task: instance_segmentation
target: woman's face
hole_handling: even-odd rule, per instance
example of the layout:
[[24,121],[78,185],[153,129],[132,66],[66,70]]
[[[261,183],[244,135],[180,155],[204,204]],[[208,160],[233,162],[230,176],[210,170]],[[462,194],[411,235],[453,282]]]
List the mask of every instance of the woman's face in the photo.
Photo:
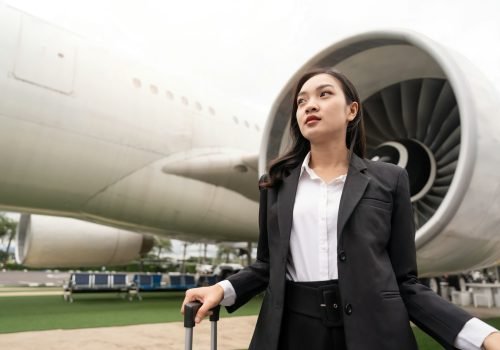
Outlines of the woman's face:
[[345,143],[347,124],[356,117],[358,106],[358,102],[353,102],[347,105],[345,95],[344,95],[341,84],[336,78],[328,74],[318,74],[306,81],[297,95],[297,107],[296,117],[302,135],[311,142],[311,144],[317,143],[330,142],[337,138],[341,138]]

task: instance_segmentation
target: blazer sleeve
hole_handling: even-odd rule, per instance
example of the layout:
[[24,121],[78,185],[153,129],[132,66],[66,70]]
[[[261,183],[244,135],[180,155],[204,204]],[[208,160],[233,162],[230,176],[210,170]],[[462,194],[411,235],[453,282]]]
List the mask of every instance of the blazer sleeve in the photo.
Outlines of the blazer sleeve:
[[455,349],[453,345],[458,334],[466,323],[472,316],[438,295],[429,288],[419,283],[417,276],[416,252],[415,243],[415,231],[412,206],[410,201],[409,180],[406,169],[401,169],[399,174],[393,200],[393,210],[391,222],[391,236],[388,251],[398,283],[400,291],[411,321],[448,349]]
[[[227,311],[231,313],[235,311],[247,302],[253,297],[264,290],[267,286],[269,281],[269,252],[267,228],[267,193],[268,189],[259,185],[260,190],[259,211],[259,235],[257,255],[256,261],[239,272],[233,275],[228,278],[234,289],[236,294],[236,299],[233,305],[226,307]],[[266,175],[263,175],[258,183],[262,182]]]

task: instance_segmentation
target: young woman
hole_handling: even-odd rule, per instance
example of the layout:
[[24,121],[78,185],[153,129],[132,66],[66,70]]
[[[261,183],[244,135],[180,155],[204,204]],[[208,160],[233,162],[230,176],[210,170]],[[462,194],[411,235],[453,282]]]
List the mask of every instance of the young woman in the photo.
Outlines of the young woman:
[[407,171],[395,165],[365,159],[365,139],[360,99],[353,85],[342,73],[329,69],[318,69],[305,74],[298,82],[294,98],[290,127],[293,143],[289,152],[275,161],[260,182],[259,237],[257,260],[252,265],[214,286],[187,290],[184,303],[199,299],[203,304],[195,319],[199,323],[212,307],[220,303],[231,313],[261,291],[266,290],[250,349],[408,350],[418,349],[408,321],[413,322],[449,349],[500,349],[500,332],[446,301],[418,282],[414,238],[415,234]]

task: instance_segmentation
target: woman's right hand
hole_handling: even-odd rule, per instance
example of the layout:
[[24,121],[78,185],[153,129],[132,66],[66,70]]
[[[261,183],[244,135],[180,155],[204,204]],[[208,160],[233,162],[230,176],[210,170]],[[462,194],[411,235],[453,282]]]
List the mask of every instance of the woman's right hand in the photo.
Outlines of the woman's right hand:
[[184,306],[188,303],[194,301],[198,301],[202,303],[202,305],[198,311],[195,318],[195,323],[200,323],[204,317],[208,316],[211,309],[220,304],[224,297],[224,289],[220,285],[216,284],[208,287],[203,287],[190,289],[186,291],[185,298],[182,305],[181,309],[181,313],[184,314]]

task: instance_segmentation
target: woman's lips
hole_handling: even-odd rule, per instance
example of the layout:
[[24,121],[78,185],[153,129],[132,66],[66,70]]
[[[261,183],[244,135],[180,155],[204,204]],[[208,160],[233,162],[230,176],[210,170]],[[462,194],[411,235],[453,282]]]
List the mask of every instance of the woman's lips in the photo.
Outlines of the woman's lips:
[[320,120],[322,120],[318,117],[313,115],[307,117],[305,123],[306,125],[315,123],[319,121]]

